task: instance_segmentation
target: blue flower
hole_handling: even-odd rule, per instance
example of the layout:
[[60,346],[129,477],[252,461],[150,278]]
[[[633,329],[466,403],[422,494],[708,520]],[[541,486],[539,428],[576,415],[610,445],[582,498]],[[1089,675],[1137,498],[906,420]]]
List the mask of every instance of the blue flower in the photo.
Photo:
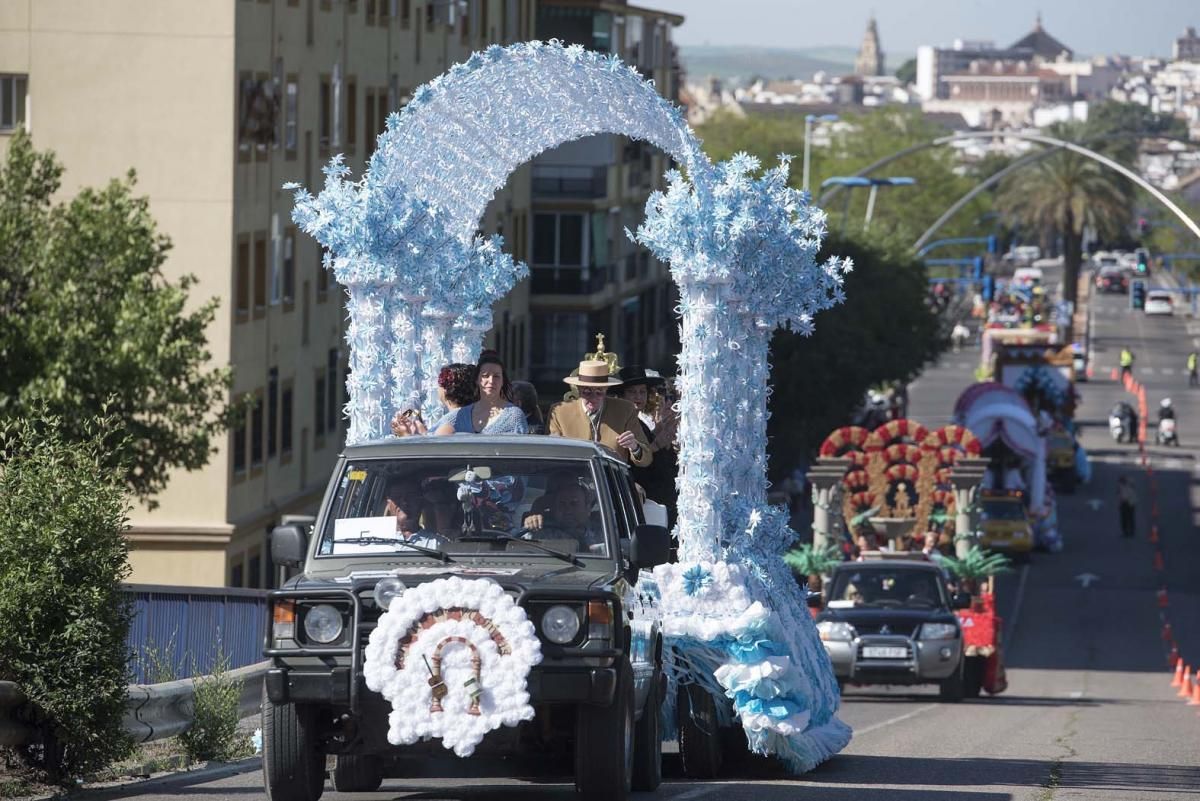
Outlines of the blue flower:
[[684,585],[683,588],[685,593],[691,596],[695,596],[713,583],[713,577],[711,571],[697,565],[684,572],[682,577]]

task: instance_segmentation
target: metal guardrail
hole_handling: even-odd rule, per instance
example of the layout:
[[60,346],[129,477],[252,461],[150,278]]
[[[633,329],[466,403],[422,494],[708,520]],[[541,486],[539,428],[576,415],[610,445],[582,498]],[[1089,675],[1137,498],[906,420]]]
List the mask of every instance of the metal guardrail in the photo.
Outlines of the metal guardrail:
[[[190,727],[193,717],[195,680],[190,678],[154,685],[129,685],[125,714],[121,726],[138,744],[179,735]],[[32,728],[14,716],[28,701],[15,683],[0,681],[0,746],[18,746],[28,742],[34,733]],[[256,664],[229,671],[227,676],[240,681],[239,717],[246,717],[258,711],[261,703],[262,684],[269,662],[263,661]]]

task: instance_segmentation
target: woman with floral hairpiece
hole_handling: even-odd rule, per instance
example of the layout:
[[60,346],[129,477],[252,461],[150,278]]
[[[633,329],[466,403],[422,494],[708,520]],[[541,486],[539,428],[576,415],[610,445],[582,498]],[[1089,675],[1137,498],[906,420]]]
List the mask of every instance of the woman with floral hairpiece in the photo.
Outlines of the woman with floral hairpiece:
[[439,399],[449,410],[431,426],[427,426],[418,412],[411,410],[399,413],[393,418],[390,425],[393,435],[399,437],[414,435],[422,435],[436,431],[443,425],[453,420],[459,409],[474,402],[478,398],[477,369],[475,365],[460,363],[451,363],[441,368],[438,377],[438,389]]

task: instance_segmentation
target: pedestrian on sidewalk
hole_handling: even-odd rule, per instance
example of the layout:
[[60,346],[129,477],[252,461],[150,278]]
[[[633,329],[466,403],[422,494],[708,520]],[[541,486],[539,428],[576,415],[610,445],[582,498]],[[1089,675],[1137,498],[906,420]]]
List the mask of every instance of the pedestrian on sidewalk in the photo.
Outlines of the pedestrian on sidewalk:
[[1137,493],[1132,481],[1128,476],[1122,475],[1118,481],[1119,516],[1122,536],[1126,538],[1133,538],[1135,534],[1135,519],[1137,499]]
[[1200,375],[1198,375],[1198,353],[1194,350],[1187,356],[1187,367],[1189,379],[1189,387],[1195,388],[1200,385]]

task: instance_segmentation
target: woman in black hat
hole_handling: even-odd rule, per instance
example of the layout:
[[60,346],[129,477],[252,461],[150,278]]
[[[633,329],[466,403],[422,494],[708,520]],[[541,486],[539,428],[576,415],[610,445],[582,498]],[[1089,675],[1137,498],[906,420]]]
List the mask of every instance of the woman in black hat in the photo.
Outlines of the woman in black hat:
[[648,498],[666,507],[670,526],[674,526],[677,494],[675,484],[678,468],[674,445],[676,421],[673,416],[663,420],[655,427],[647,413],[647,408],[651,390],[665,386],[665,379],[641,366],[626,366],[620,372],[621,383],[613,392],[637,408],[639,420],[654,457],[649,467],[632,466],[631,471],[633,477],[644,489]]

